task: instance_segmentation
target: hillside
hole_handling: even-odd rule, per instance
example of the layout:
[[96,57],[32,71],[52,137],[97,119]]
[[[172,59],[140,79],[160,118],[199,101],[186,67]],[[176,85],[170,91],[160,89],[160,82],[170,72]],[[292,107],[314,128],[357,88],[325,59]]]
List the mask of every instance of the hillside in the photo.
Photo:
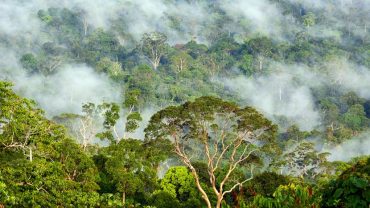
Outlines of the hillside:
[[370,153],[370,3],[366,0],[257,0],[160,0],[58,1],[28,0],[5,0],[0,6],[0,171],[0,207],[248,207],[369,207],[369,171],[365,164]]

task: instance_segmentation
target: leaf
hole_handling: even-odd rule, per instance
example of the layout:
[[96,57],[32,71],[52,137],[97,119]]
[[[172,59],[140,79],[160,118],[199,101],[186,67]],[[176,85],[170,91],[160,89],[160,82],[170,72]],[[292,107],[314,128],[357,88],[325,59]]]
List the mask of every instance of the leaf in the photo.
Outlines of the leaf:
[[367,190],[362,193],[363,198],[365,198],[369,204],[370,202],[370,189]]
[[344,189],[340,188],[336,190],[333,196],[333,198],[337,199],[338,198],[343,194],[343,190]]
[[365,179],[359,178],[353,178],[353,179],[352,181],[354,185],[358,188],[363,189],[367,186],[368,186],[369,182]]

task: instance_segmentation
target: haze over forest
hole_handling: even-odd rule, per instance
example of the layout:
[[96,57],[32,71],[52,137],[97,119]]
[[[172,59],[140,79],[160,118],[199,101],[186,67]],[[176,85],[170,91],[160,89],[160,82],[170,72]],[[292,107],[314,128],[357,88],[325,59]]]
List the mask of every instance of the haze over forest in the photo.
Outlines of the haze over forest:
[[261,207],[368,207],[370,203],[370,2],[366,0],[109,0],[57,0],[1,0],[0,10],[0,207]]

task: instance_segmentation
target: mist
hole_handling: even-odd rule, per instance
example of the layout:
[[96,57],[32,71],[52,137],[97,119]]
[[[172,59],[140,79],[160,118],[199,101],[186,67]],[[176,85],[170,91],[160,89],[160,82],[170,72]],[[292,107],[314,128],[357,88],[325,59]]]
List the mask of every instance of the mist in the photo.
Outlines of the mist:
[[40,108],[46,111],[47,116],[52,117],[64,113],[73,113],[77,114],[81,113],[83,104],[90,102],[94,103],[111,102],[117,102],[121,99],[122,95],[120,88],[111,83],[108,77],[95,73],[91,68],[84,65],[71,65],[64,67],[56,73],[49,76],[31,75],[26,74],[26,72],[13,69],[9,71],[1,70],[0,79],[13,81],[14,85],[14,89],[19,93],[28,98],[35,100]]
[[347,141],[333,148],[322,150],[325,152],[329,152],[330,154],[328,158],[329,161],[344,161],[348,162],[349,161],[353,158],[358,157],[364,155],[370,155],[370,139],[369,132],[366,132]]
[[[307,82],[302,79],[314,76],[312,73],[299,66],[288,66],[289,69],[297,68],[294,71],[288,70],[282,66],[276,66],[279,67],[283,67],[283,71],[281,71],[269,76],[263,76],[255,78],[247,78],[243,76],[225,80],[225,86],[238,93],[243,100],[244,104],[251,105],[258,109],[268,116],[268,117],[278,123],[277,117],[284,116],[298,125],[303,130],[311,130],[320,125],[320,119],[319,112],[315,109],[314,102],[310,89],[311,84],[316,84],[309,81]],[[308,85],[302,84],[303,80]],[[296,78],[301,80],[294,79]]]
[[[108,1],[64,0],[58,1],[36,0],[4,0],[0,6],[0,47],[0,78],[14,82],[14,89],[20,94],[36,101],[49,117],[65,113],[81,113],[82,103],[121,102],[123,91],[106,76],[96,72],[92,67],[82,63],[64,63],[52,75],[31,74],[24,70],[19,62],[20,57],[25,54],[39,51],[44,43],[53,42],[52,34],[45,33],[45,26],[36,13],[41,9],[56,8],[67,8],[77,13],[87,22],[89,31],[98,28],[114,32],[123,47],[137,44],[144,33],[158,31],[166,34],[171,45],[195,40],[200,43],[211,44],[225,31],[239,42],[244,42],[246,36],[261,35],[269,37],[278,43],[282,41],[293,42],[294,38],[289,35],[303,31],[314,37],[333,37],[337,42],[346,43],[339,35],[338,29],[346,28],[354,33],[347,35],[349,39],[353,36],[364,38],[368,32],[365,28],[369,18],[370,5],[364,1],[346,0],[338,0],[338,6],[333,7],[325,0],[315,1],[303,0],[299,1],[287,0],[295,5],[290,13],[286,13],[286,9],[274,1],[258,0],[214,1],[210,3],[203,1],[165,0],[154,1],[146,0],[116,0]],[[287,118],[290,124],[297,123],[302,130],[312,130],[319,127],[322,121],[312,93],[312,88],[327,85],[340,85],[343,91],[353,91],[363,98],[370,99],[370,71],[367,67],[352,63],[346,56],[340,60],[332,60],[322,65],[316,63],[312,66],[280,63],[272,63],[267,71],[271,71],[270,75],[263,75],[252,77],[241,75],[231,78],[218,77],[217,80],[241,97],[243,105],[252,105],[258,109],[284,129],[288,126],[281,123],[281,117]],[[302,16],[319,10],[322,16],[315,16],[315,24],[308,27],[302,26]],[[153,112],[155,107],[141,110],[144,118],[143,127]],[[216,20],[223,13],[227,18],[224,23]],[[141,128],[133,136],[140,138],[144,137]],[[354,18],[355,22],[345,22],[348,15]],[[319,67],[324,67],[327,73],[317,73]],[[354,8],[358,12],[350,12]]]
[[[0,7],[2,12],[0,20],[0,32],[9,35],[14,38],[20,35],[23,39],[27,36],[32,40],[38,39],[39,34],[48,36],[42,33],[42,24],[36,13],[41,9],[46,10],[50,8],[66,8],[79,13],[88,24],[88,28],[102,28],[106,30],[114,30],[125,45],[130,38],[139,41],[144,33],[158,31],[166,34],[171,44],[183,43],[195,38],[200,42],[207,43],[218,36],[219,31],[228,31],[232,33],[242,41],[245,36],[252,34],[262,34],[277,40],[293,40],[288,34],[304,30],[314,36],[331,37],[338,38],[338,29],[347,28],[362,38],[367,33],[366,25],[370,17],[370,6],[363,1],[345,0],[337,0],[338,6],[333,8],[326,0],[312,1],[307,0],[301,1],[286,0],[296,6],[291,14],[286,12],[286,8],[280,6],[274,1],[267,0],[253,1],[255,0],[217,1],[208,4],[204,1],[166,0],[155,1],[145,0],[116,0],[106,1],[102,0],[90,1],[83,0],[57,1],[35,0],[26,1],[22,0],[5,0]],[[299,16],[315,11],[319,11],[326,15],[315,18],[315,24],[308,29],[303,29]],[[222,13],[229,19],[223,24],[217,23],[217,16]],[[345,22],[345,14],[355,18],[356,22]],[[357,13],[350,13],[351,9],[358,9]],[[327,27],[329,21],[331,27]]]
[[[242,99],[244,104],[251,105],[263,112],[271,119],[279,123],[279,116],[284,116],[297,125],[303,130],[312,130],[321,124],[320,112],[315,105],[315,100],[312,89],[324,86],[340,86],[339,90],[344,93],[349,92],[354,92],[363,98],[370,99],[370,71],[367,67],[354,64],[344,58],[343,59],[330,61],[324,64],[324,66],[318,64],[314,66],[287,64],[273,62],[268,68],[269,75],[261,75],[254,77],[239,76],[232,78],[217,78],[224,86],[238,94]],[[319,72],[318,68],[325,68],[325,73]],[[288,126],[280,125],[283,128]]]

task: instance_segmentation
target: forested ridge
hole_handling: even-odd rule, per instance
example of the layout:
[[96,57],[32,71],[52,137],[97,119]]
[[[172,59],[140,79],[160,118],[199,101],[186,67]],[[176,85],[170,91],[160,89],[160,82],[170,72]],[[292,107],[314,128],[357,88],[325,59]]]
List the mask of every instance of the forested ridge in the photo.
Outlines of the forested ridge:
[[5,0],[0,6],[0,142],[0,207],[145,207],[149,208],[196,207],[276,208],[339,207],[367,208],[370,204],[370,83],[370,3],[366,0],[332,0],[328,1],[292,0],[157,0],[132,0],[92,1],[80,0],[48,2],[41,0]]

